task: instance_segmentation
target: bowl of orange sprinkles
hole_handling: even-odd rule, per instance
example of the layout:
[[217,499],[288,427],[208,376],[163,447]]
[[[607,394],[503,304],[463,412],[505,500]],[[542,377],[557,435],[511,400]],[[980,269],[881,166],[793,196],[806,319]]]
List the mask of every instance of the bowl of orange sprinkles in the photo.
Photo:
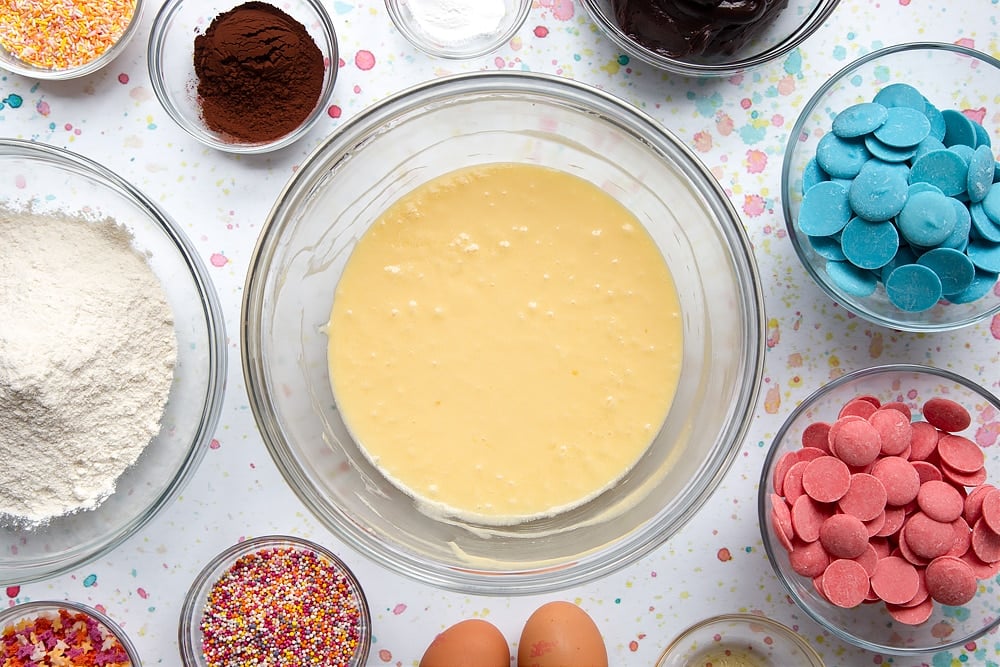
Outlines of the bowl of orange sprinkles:
[[35,601],[18,604],[0,611],[0,667],[142,667],[135,648],[119,626],[101,611],[80,603],[64,601]]
[[36,79],[70,79],[93,73],[110,63],[126,46],[138,28],[143,0],[0,0],[0,69]]

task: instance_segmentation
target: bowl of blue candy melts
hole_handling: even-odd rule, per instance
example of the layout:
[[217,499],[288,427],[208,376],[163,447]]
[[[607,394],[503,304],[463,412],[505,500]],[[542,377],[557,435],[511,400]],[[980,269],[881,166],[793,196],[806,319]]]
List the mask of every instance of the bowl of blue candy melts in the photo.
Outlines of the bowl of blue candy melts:
[[782,167],[782,208],[790,240],[805,269],[830,298],[851,312],[874,323],[899,330],[919,332],[948,330],[970,325],[1000,312],[1000,136],[1000,61],[984,53],[953,44],[909,43],[876,50],[847,65],[821,86],[806,104],[791,132]]

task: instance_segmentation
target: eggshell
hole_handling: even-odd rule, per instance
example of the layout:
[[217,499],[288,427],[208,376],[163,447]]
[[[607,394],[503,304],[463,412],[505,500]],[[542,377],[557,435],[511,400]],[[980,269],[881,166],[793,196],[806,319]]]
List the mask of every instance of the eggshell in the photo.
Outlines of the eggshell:
[[596,624],[586,612],[576,605],[568,602],[556,601],[541,606],[528,619],[522,631],[518,647],[517,660],[518,667],[608,667],[607,650],[602,636]]
[[419,663],[419,667],[510,667],[511,657],[508,642],[501,632],[489,622],[479,619],[468,619],[455,624],[438,634],[428,647]]

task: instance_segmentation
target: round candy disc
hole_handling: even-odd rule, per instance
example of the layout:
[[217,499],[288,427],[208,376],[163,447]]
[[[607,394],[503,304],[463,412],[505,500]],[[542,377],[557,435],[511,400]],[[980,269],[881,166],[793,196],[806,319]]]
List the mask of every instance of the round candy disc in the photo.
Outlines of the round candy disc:
[[932,308],[942,296],[941,280],[933,270],[920,264],[909,264],[898,267],[890,274],[885,282],[885,287],[888,298],[897,308],[909,312],[919,312]]

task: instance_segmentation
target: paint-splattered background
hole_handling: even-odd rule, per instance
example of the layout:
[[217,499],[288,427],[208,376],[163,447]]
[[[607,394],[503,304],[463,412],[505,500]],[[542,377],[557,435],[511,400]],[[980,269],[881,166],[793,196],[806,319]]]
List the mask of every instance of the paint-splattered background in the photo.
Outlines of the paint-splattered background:
[[[790,409],[821,383],[852,369],[892,361],[924,362],[955,370],[1000,391],[1000,317],[954,333],[927,336],[895,333],[848,316],[812,284],[795,258],[777,207],[781,154],[799,109],[813,91],[846,62],[884,45],[917,40],[956,42],[1000,56],[998,0],[843,0],[830,21],[799,50],[765,68],[731,79],[699,81],[667,76],[620,53],[595,28],[582,6],[569,0],[537,0],[517,37],[494,54],[465,63],[430,59],[401,39],[380,0],[325,2],[336,23],[342,54],[339,78],[328,115],[296,146],[262,157],[235,157],[203,148],[172,123],[153,96],[146,69],[145,38],[159,2],[147,7],[138,39],[106,70],[73,83],[40,83],[0,72],[0,135],[48,142],[92,157],[134,182],[179,221],[208,265],[223,304],[230,341],[228,393],[215,441],[189,487],[176,503],[108,557],[63,577],[3,591],[5,603],[44,598],[70,598],[98,606],[123,623],[148,665],[179,665],[176,643],[177,621],[183,595],[194,576],[213,555],[242,537],[276,532],[302,535],[339,549],[337,541],[305,511],[277,472],[256,432],[243,387],[236,333],[247,262],[267,210],[296,167],[325,136],[363,108],[409,84],[452,72],[481,69],[522,69],[563,75],[604,88],[658,118],[701,156],[739,209],[753,244],[763,279],[769,320],[765,380],[756,416],[736,463],[706,507],[670,542],[625,570],[603,580],[556,595],[507,600],[446,593],[413,584],[341,548],[342,555],[359,576],[372,606],[375,637],[369,665],[415,666],[434,634],[464,617],[487,617],[514,642],[528,614],[547,599],[579,601],[603,629],[614,666],[652,665],[663,647],[693,620],[721,612],[757,610],[794,627],[811,640],[830,665],[922,664],[920,660],[883,657],[845,648],[790,604],[768,567],[756,525],[756,482],[767,444]],[[1000,636],[993,634],[957,650],[924,659],[933,666],[1000,664]],[[982,444],[1000,446],[999,416],[981,432]]]

